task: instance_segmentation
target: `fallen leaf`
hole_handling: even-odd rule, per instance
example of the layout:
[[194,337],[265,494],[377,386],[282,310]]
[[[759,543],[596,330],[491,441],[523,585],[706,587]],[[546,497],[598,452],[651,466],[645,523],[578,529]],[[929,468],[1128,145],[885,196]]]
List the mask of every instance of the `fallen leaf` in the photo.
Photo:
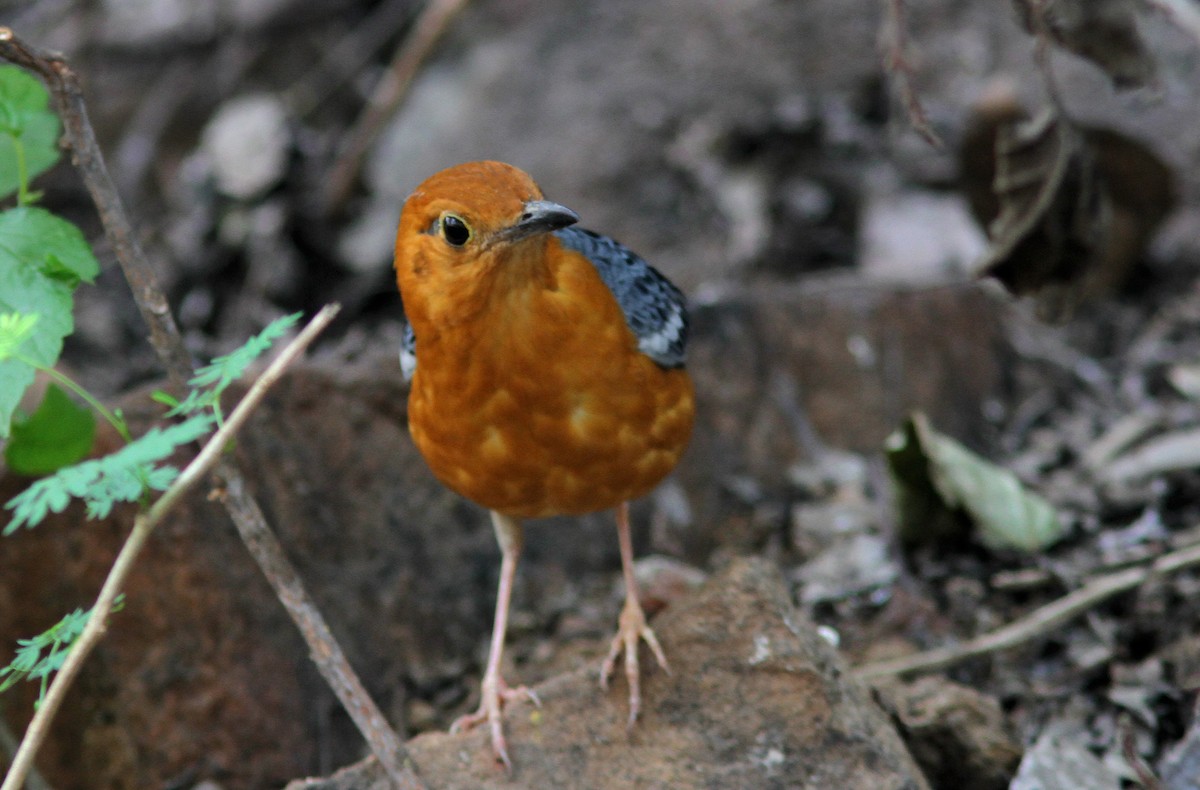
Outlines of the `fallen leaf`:
[[992,246],[978,266],[977,275],[996,277],[1013,295],[1035,295],[1040,316],[1050,321],[1069,317],[1079,303],[1122,286],[1155,230],[1174,205],[1175,191],[1171,170],[1142,145],[1112,130],[1076,126],[1047,109],[1031,119],[1016,99],[1013,89],[1002,86],[990,90],[974,108],[960,147],[960,168],[963,189],[976,220],[987,229]]
[[982,458],[952,439],[933,430],[920,412],[913,414],[898,431],[888,438],[885,449],[896,490],[901,540],[910,544],[927,542],[952,532],[955,527],[973,526],[981,543],[992,549],[1014,549],[1031,552],[1048,547],[1063,536],[1065,529],[1053,506],[1042,497],[1026,489],[1013,473]]

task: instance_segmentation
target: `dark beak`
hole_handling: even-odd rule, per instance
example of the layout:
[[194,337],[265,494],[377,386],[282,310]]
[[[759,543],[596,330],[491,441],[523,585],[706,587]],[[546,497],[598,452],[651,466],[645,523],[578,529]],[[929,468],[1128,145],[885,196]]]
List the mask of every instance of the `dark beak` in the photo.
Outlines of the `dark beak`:
[[517,223],[502,230],[495,234],[495,241],[511,243],[536,235],[553,231],[573,224],[579,221],[579,216],[569,208],[553,202],[544,200],[533,200],[524,204],[524,210]]

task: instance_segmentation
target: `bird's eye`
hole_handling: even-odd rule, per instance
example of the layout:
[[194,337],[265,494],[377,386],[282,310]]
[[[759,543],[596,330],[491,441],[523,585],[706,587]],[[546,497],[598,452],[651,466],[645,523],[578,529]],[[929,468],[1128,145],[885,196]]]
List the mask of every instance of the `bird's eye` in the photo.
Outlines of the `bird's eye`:
[[466,244],[471,237],[471,229],[461,217],[453,214],[444,214],[441,219],[441,234],[447,243],[456,247],[460,247]]

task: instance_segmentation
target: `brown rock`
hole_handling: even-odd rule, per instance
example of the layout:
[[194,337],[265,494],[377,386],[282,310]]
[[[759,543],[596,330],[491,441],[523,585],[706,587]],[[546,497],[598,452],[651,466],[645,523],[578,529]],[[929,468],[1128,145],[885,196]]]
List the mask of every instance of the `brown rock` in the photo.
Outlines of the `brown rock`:
[[1008,787],[1021,759],[1022,749],[1010,730],[1004,714],[996,700],[967,687],[940,677],[927,677],[909,683],[895,682],[883,685],[881,689],[912,755],[921,767],[935,790],[958,790],[964,788],[983,790],[1003,790]]
[[[90,657],[54,723],[51,737],[39,754],[37,765],[52,786],[66,790],[102,787],[117,790],[162,786],[179,776],[220,776],[236,789],[285,781],[314,762],[315,748],[309,725],[315,680],[298,637],[278,615],[278,604],[230,529],[219,508],[194,495],[181,508],[179,517],[162,526],[146,547],[124,588],[126,607],[112,618],[107,636]],[[78,507],[33,529],[0,540],[0,565],[7,594],[0,594],[0,662],[7,663],[16,640],[40,633],[76,607],[89,607],[132,521],[127,511],[100,523],[85,523]],[[4,712],[15,732],[22,733],[31,713],[36,684],[26,683],[5,693]],[[0,487],[4,502],[17,491],[10,478]]]
[[723,483],[744,476],[769,493],[789,486],[787,471],[797,463],[817,460],[828,446],[874,454],[911,409],[924,409],[938,429],[980,450],[992,439],[983,412],[988,402],[1003,397],[1005,369],[1013,355],[1003,335],[1004,304],[975,286],[905,291],[864,285],[859,280],[833,283],[747,288],[729,292],[712,304],[695,307],[688,365],[696,384],[698,411],[696,431],[678,473],[689,498],[695,527],[677,537],[680,548],[691,562],[704,562],[714,545],[737,545],[739,531],[727,523],[732,504]]
[[[737,560],[696,594],[668,610],[653,623],[672,663],[672,675],[648,671],[643,686],[643,716],[632,732],[626,730],[626,690],[622,683],[604,693],[597,685],[593,666],[555,678],[536,688],[544,706],[538,711],[525,702],[512,706],[507,713],[509,746],[516,768],[511,779],[495,766],[483,728],[464,734],[425,734],[408,744],[421,776],[433,788],[574,787],[603,788],[925,788],[926,782],[868,692],[849,677],[835,653],[793,607],[781,576],[765,561]],[[384,789],[373,758],[328,779],[292,783],[291,790]]]
[[780,457],[769,441],[787,441],[792,454],[808,449],[781,403],[788,391],[779,389],[778,376],[790,379],[800,406],[821,442],[849,450],[874,452],[911,409],[931,409],[933,423],[963,441],[982,439],[982,403],[998,394],[1007,353],[1001,325],[1004,304],[974,286],[905,290],[866,286],[854,279],[806,285],[747,289],[731,293],[712,306],[695,308],[695,334],[689,350],[689,368],[696,380],[699,402],[727,411],[734,405],[748,441],[747,453],[764,450],[755,460],[778,477]]

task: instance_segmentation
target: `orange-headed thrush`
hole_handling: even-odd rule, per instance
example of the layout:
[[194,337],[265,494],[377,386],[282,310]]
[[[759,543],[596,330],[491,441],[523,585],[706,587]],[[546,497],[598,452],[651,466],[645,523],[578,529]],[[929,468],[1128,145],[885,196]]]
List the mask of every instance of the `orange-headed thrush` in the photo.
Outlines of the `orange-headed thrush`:
[[503,701],[532,692],[507,686],[499,672],[512,586],[522,542],[520,519],[615,509],[627,600],[600,675],[605,687],[622,650],[629,687],[629,724],[637,719],[640,703],[638,644],[644,638],[665,670],[668,662],[640,607],[634,574],[627,502],[652,490],[676,465],[688,441],[694,418],[693,387],[683,367],[689,320],[679,289],[640,257],[613,239],[576,227],[577,213],[547,199],[524,171],[500,162],[483,161],[457,165],[429,177],[404,203],[395,246],[395,268],[408,324],[400,358],[406,376],[412,378],[407,413],[412,437],[437,478],[452,490],[490,510],[502,557],[494,627],[479,709],[455,722],[455,729],[488,722],[496,757],[511,769],[500,717]]

